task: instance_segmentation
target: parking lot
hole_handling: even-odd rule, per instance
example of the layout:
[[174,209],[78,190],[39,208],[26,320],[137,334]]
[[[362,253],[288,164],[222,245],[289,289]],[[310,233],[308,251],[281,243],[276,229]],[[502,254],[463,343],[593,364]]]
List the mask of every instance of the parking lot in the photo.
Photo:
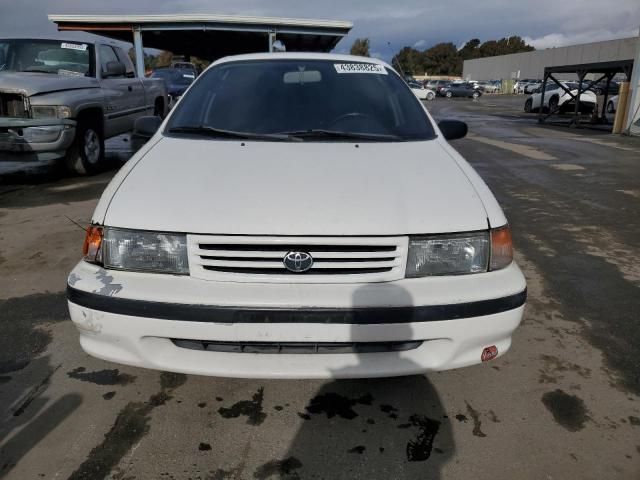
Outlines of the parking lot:
[[586,129],[542,126],[522,111],[524,96],[485,96],[478,101],[439,98],[426,104],[436,119],[451,118],[468,122],[469,136],[452,144],[473,165],[495,193],[513,227],[518,262],[527,278],[529,295],[523,324],[516,332],[510,353],[494,361],[465,369],[394,379],[319,381],[240,380],[179,375],[126,367],[93,359],[81,351],[65,302],[66,277],[79,258],[86,225],[105,185],[131,153],[126,136],[113,139],[106,144],[113,169],[97,176],[68,178],[52,165],[0,164],[0,320],[5,330],[0,337],[0,404],[4,406],[0,423],[0,479],[256,479],[356,478],[631,479],[640,477],[640,202],[640,138],[619,137]]

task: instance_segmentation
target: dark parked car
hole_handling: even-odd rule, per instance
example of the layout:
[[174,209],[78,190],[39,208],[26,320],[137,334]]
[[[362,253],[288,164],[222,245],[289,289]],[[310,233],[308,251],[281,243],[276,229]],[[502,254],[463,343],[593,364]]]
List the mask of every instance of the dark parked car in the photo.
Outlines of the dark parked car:
[[[593,91],[597,95],[604,95],[607,88],[607,83],[605,79],[601,81],[596,83],[591,86],[589,90]],[[609,85],[608,94],[610,96],[619,94],[620,85],[619,82],[612,80]],[[591,82],[585,80],[583,83],[583,88],[588,86]]]
[[427,82],[427,83],[425,87],[435,91],[437,95],[442,95],[442,90],[452,84],[452,82],[447,80],[434,80]]
[[475,99],[481,96],[482,92],[478,89],[476,89],[474,83],[459,83],[457,84],[452,84],[442,89],[440,94],[448,98],[455,97],[466,97]]
[[151,78],[160,78],[164,80],[168,95],[168,104],[170,108],[174,105],[195,79],[195,75],[194,71],[190,69],[174,68],[158,68],[151,73]]

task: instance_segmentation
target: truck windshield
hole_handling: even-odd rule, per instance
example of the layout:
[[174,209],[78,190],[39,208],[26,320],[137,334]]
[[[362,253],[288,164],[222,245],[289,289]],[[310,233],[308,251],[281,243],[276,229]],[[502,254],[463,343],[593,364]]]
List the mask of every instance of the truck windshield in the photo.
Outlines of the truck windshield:
[[249,138],[301,141],[413,141],[435,138],[434,130],[419,100],[396,73],[379,64],[338,60],[279,59],[235,61],[214,66],[201,75],[170,117],[165,133],[181,135],[236,136],[245,135]]
[[0,39],[0,71],[34,72],[50,74],[78,76],[92,76],[91,55],[91,45],[80,42],[70,42],[66,41],[21,39],[9,40]]

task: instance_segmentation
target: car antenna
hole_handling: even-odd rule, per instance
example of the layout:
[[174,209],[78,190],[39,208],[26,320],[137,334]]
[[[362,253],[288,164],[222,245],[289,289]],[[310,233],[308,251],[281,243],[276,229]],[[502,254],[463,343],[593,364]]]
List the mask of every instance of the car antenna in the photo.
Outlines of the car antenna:
[[[392,67],[395,59],[396,67],[398,69],[398,73],[400,73],[403,79],[406,82],[405,76],[402,68],[400,64],[399,65],[399,61],[396,56],[395,54],[392,58]],[[391,42],[387,42],[388,46],[391,47]]]

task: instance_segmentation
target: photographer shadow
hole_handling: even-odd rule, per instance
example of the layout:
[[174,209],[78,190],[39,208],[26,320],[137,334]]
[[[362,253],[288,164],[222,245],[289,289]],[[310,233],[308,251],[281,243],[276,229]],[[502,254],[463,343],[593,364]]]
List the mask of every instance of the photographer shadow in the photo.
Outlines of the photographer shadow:
[[[301,467],[291,478],[305,478],[350,479],[354,478],[389,479],[441,478],[442,466],[453,457],[454,446],[451,424],[436,390],[425,375],[416,373],[424,371],[402,351],[381,353],[357,353],[355,363],[332,371],[332,376],[338,379],[327,383],[309,400],[304,412],[298,413],[304,420],[288,451],[288,458]],[[404,289],[396,286],[372,284],[358,289],[353,297],[353,308],[370,306],[373,298],[387,306],[413,305],[411,295]],[[383,360],[378,366],[388,374],[390,365],[396,374],[409,375],[386,378],[357,379],[366,363],[368,368],[378,359]],[[351,325],[350,332],[351,342],[370,341],[372,330],[390,328],[386,325]],[[393,341],[413,340],[411,325],[407,323],[393,324]]]

